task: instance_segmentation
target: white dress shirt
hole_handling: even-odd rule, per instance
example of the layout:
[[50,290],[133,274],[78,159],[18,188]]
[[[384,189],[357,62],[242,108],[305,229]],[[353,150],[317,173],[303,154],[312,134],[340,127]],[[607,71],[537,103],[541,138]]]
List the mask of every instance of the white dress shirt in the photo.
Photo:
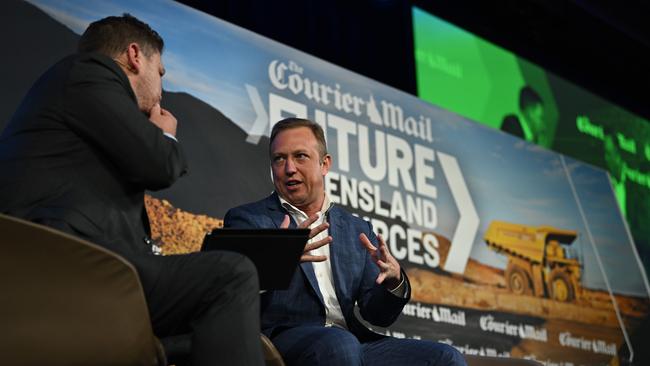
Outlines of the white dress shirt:
[[[328,244],[309,252],[309,254],[317,256],[326,256],[327,260],[320,262],[312,262],[318,285],[324,301],[326,315],[325,326],[330,326],[335,325],[347,329],[347,327],[335,290],[330,258],[330,248]],[[280,197],[280,201],[282,205],[289,213],[298,226],[308,218],[307,214]],[[325,199],[317,220],[311,224],[310,229],[316,227],[326,221],[326,213],[333,204],[325,194]],[[316,242],[325,238],[329,235],[329,230],[324,230],[314,237],[308,243]]]
[[[326,315],[325,326],[338,326],[347,329],[347,327],[335,290],[330,258],[330,245],[324,245],[308,253],[315,256],[326,256],[327,260],[320,262],[312,262],[318,285],[324,301]],[[308,215],[279,196],[281,205],[287,210],[298,226],[307,219]],[[334,205],[326,194],[321,210],[318,212],[319,218],[309,227],[311,229],[325,222],[327,211]],[[388,290],[395,295],[403,298],[407,296],[408,290],[403,277],[396,289]],[[329,230],[325,229],[307,242],[310,243],[316,242],[325,238],[329,235]]]

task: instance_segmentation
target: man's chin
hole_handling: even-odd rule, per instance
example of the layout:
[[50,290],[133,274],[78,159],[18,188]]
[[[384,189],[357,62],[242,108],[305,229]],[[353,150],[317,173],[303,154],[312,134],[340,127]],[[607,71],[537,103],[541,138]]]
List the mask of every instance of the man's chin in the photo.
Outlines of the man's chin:
[[304,197],[302,196],[297,192],[284,192],[283,197],[285,200],[292,204],[292,205],[297,206],[304,201]]
[[148,117],[151,113],[151,111],[153,107],[152,105],[139,105],[139,108],[142,113],[147,115]]
[[153,108],[156,104],[159,104],[159,102],[155,102],[151,101],[153,102],[143,103],[139,103],[139,109],[140,109],[142,113],[147,114],[145,115],[150,116],[151,112]]

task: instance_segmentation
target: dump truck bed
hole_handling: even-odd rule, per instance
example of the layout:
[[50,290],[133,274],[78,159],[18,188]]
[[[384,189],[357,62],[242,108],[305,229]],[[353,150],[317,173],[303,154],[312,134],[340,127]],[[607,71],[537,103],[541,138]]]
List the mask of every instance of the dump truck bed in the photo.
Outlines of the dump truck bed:
[[578,234],[574,231],[558,229],[548,226],[531,226],[516,224],[500,221],[492,221],[484,236],[485,242],[493,249],[500,253],[506,254],[528,260],[535,263],[541,263],[544,258],[545,245],[547,240],[554,239],[562,243],[570,244]]

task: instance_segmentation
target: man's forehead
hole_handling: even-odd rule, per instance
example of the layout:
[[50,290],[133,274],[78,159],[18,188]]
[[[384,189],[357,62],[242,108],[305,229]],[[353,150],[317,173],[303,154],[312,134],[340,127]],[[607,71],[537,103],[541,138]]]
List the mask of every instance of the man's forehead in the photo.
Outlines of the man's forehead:
[[272,153],[285,153],[290,154],[288,153],[308,152],[317,149],[304,141],[300,141],[296,143],[287,143],[281,144],[276,139],[272,145]]

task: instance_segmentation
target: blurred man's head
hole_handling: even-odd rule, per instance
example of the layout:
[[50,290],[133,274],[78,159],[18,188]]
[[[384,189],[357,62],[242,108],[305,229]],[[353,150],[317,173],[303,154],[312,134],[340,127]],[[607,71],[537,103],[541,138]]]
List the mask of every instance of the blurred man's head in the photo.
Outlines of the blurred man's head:
[[160,103],[162,96],[162,77],[165,72],[161,59],[164,43],[160,35],[147,24],[128,14],[120,16],[110,16],[91,23],[82,36],[78,45],[78,52],[94,52],[103,54],[114,59],[124,71],[129,79],[132,88],[136,96],[139,108],[144,112],[148,113],[155,104]]
[[327,152],[324,133],[320,125],[306,119],[288,118],[277,123],[273,128],[271,135],[269,151],[274,183],[276,191],[281,197],[300,209],[309,214],[320,210],[324,199],[324,177],[328,173],[331,163],[331,157]]

